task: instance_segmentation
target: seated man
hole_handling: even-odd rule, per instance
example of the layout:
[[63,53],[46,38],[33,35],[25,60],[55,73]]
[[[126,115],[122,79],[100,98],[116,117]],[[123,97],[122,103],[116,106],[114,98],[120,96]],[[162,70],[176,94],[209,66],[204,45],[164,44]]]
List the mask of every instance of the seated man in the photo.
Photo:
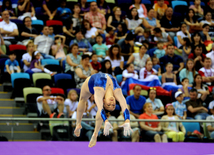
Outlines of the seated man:
[[205,82],[209,85],[211,85],[211,84],[214,80],[214,69],[212,68],[211,67],[212,63],[211,58],[205,58],[204,61],[204,67],[202,67],[199,71],[199,73],[202,77],[203,82]]
[[142,114],[143,107],[146,101],[146,98],[145,97],[140,95],[141,93],[141,87],[139,85],[135,85],[133,89],[134,93],[134,95],[128,96],[126,99],[128,107],[130,111],[130,115],[131,113],[134,117],[135,115],[135,118],[139,118],[140,114]]
[[[37,97],[36,102],[37,100],[37,106],[41,117],[44,117],[48,115],[51,118],[64,118],[63,110],[64,108],[64,98],[60,96],[51,96],[51,90],[50,86],[46,85],[47,86],[44,86],[42,90],[43,92],[43,96],[41,96]],[[59,113],[57,117],[57,112]]]
[[197,90],[193,88],[193,89],[190,90],[190,100],[186,102],[186,105],[188,110],[191,114],[192,118],[199,120],[204,120],[209,116],[208,111],[208,109],[203,106],[203,101],[206,99],[207,95],[208,94],[203,94],[202,93],[201,98],[197,99],[198,94]]

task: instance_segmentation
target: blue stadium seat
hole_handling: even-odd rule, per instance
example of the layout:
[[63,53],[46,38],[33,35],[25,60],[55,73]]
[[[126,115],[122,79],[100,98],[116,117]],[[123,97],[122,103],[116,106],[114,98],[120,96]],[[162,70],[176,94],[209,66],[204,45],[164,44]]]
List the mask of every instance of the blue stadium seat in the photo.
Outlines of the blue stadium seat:
[[69,88],[71,89],[67,89],[67,95],[70,90],[75,90],[79,96],[81,89],[77,88]]
[[141,3],[146,4],[152,5],[151,1],[149,0],[141,0]]
[[14,73],[12,74],[11,75],[11,81],[13,89],[14,87],[14,80],[18,78],[23,78],[30,79],[30,77],[28,73]]
[[61,74],[55,74],[54,76],[54,80],[56,86],[58,80],[63,79],[72,79],[72,76],[69,74],[63,73],[59,73]]
[[97,0],[87,0],[87,2],[93,2],[93,1],[97,2]]
[[183,5],[188,6],[187,2],[185,1],[173,1],[171,2],[172,6],[172,7],[174,11],[175,6],[179,5]]
[[177,48],[177,36],[174,36],[174,43]]
[[42,59],[41,62],[42,65],[60,65],[58,60],[52,59]]
[[[196,122],[192,123],[193,122],[189,123],[191,122],[185,122],[181,123],[183,124],[186,130],[186,135],[185,136],[187,137],[187,133],[189,132],[193,132],[195,130],[199,130],[197,131],[201,132],[200,129],[200,123]],[[190,136],[187,138],[195,139],[197,139],[197,137],[194,137]]]
[[41,20],[32,20],[32,25],[44,25],[44,22]]
[[118,83],[122,82],[122,77],[123,79],[122,74],[119,75],[116,75],[116,78]]

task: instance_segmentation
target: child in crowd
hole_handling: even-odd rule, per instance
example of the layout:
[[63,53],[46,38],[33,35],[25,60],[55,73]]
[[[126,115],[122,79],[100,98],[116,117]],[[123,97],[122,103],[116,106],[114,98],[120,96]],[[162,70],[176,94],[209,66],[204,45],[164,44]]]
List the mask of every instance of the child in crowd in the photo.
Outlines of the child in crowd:
[[155,11],[157,14],[157,18],[160,20],[164,15],[167,8],[168,8],[167,4],[164,3],[164,0],[157,0],[157,4],[156,2],[153,7]]
[[157,43],[157,48],[154,52],[154,55],[159,59],[164,56],[166,52],[165,51],[163,47],[164,46],[163,42],[158,41],[160,42]]
[[158,76],[161,76],[161,68],[159,64],[158,63],[159,60],[158,59],[155,55],[153,58],[152,56],[153,69],[156,69],[154,70],[158,71]]
[[175,94],[175,99],[178,100],[172,103],[172,104],[175,110],[175,112],[176,116],[177,116],[181,119],[186,119],[187,115],[187,110],[185,102],[182,100],[184,99],[183,94],[181,91],[177,91]]
[[106,40],[106,44],[109,49],[111,46],[112,45],[115,43],[115,38],[116,40],[117,33],[115,32],[114,31],[112,27],[108,27],[107,29]]
[[98,110],[97,106],[94,100],[94,95],[92,95],[88,100],[88,111],[92,116],[94,119],[96,116],[96,114]]
[[122,84],[120,85],[123,85],[127,78],[131,78],[138,79],[138,76],[137,71],[134,70],[134,65],[131,63],[126,65],[126,69],[122,72],[123,80]]
[[109,60],[105,60],[102,62],[102,66],[101,71],[103,73],[107,73],[111,75],[113,74],[112,69],[111,61]]
[[182,54],[183,61],[186,62],[190,53],[191,53],[192,48],[191,47],[191,43],[189,39],[189,38],[186,37],[184,38],[183,39]]
[[157,75],[157,71],[156,70],[152,68],[153,64],[151,60],[148,60],[146,63],[145,67],[140,70],[140,79],[144,79],[151,75]]
[[176,75],[172,72],[173,70],[173,64],[169,63],[166,65],[166,72],[162,74],[162,83],[166,83],[171,82],[172,84],[172,82],[176,84],[177,85]]
[[17,60],[16,59],[16,54],[13,52],[9,52],[9,59],[5,61],[5,70],[4,71],[10,74],[15,73],[13,72],[18,72],[18,74],[21,70],[19,66],[19,64]]
[[49,26],[49,32],[48,37],[53,38],[51,39],[55,40],[54,36],[55,38],[54,30],[53,26]]
[[116,31],[117,34],[115,42],[116,42],[121,39],[125,38],[128,32],[127,27],[125,23],[119,23]]
[[93,45],[93,50],[99,58],[97,59],[100,61],[102,61],[102,58],[105,58],[106,54],[107,54],[108,48],[105,44],[102,43],[103,39],[101,35],[97,35],[96,37],[96,41],[97,43]]
[[178,91],[182,91],[184,98],[184,102],[185,102],[190,99],[189,90],[192,88],[190,87],[189,86],[189,79],[187,78],[183,78],[181,82],[182,86],[182,88],[178,89]]
[[32,60],[30,66],[31,71],[36,72],[44,72],[50,74],[52,76],[56,74],[56,72],[52,72],[49,70],[45,68],[41,65],[41,59],[40,58],[41,54],[37,51],[33,52],[32,56]]
[[[169,139],[170,138],[171,138],[173,142],[183,142],[185,138],[186,131],[185,128],[181,122],[162,122],[161,125],[163,130]],[[165,108],[166,110],[167,115],[165,115],[160,119],[165,120],[179,120],[179,118],[175,115],[174,114],[175,109],[174,108],[172,104],[167,104]]]
[[55,56],[56,59],[63,60],[67,57],[66,56],[64,52],[64,48],[63,50],[64,46],[66,37],[62,35],[55,35],[55,41],[54,43],[56,44],[52,45],[51,50],[52,48],[52,55]]
[[59,19],[65,22],[67,20],[71,17],[71,13],[72,13],[70,9],[66,7],[66,0],[61,0],[60,3],[60,7],[57,8],[57,12],[55,13],[58,15]]
[[151,35],[151,30],[147,28],[143,30],[145,31],[144,32],[142,36],[138,37],[138,41],[144,44],[146,44],[142,42],[147,41],[151,43],[152,41],[153,43],[153,39]]
[[73,89],[69,91],[67,97],[67,98],[64,103],[64,113],[68,115],[66,116],[70,117],[68,118],[72,117],[73,113],[77,110],[78,102],[78,95],[76,91],[76,90]]
[[99,62],[98,61],[97,55],[96,54],[92,54],[91,59],[91,61],[92,59],[91,64],[94,70],[96,70],[98,73],[101,68],[101,63]]

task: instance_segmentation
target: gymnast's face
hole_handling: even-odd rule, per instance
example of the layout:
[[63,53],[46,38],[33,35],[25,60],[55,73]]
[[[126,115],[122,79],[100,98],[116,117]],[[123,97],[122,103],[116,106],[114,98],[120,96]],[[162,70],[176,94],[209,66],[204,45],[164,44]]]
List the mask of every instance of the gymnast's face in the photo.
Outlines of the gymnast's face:
[[104,108],[109,111],[113,111],[115,109],[116,103],[115,99],[112,95],[111,97],[107,98],[104,99]]

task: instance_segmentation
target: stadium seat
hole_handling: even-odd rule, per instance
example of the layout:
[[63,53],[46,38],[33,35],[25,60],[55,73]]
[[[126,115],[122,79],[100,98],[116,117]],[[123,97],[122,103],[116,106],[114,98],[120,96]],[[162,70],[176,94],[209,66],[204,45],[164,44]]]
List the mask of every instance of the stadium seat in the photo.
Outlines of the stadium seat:
[[63,94],[64,96],[64,90],[60,88],[53,88],[52,86],[51,90],[51,94]]
[[186,134],[185,137],[188,137],[190,139],[199,139],[197,137],[189,136],[187,134],[188,132],[192,132],[196,130],[199,130],[197,131],[201,132],[200,127],[200,123],[196,122],[192,123],[194,122],[189,123],[191,122],[185,122],[181,123],[183,124],[186,130]]
[[151,1],[149,0],[141,0],[141,3],[145,4],[143,5],[147,4],[152,5]]
[[54,76],[54,80],[56,86],[57,84],[58,80],[63,79],[72,79],[72,76],[70,74],[62,73],[60,74],[55,74]]
[[174,43],[177,48],[177,36],[174,36]]
[[63,24],[62,21],[56,20],[49,20],[47,21],[46,22],[47,27],[48,26],[52,26],[54,30],[54,33],[57,34],[62,34],[62,28]]
[[88,3],[89,1],[89,3],[94,1],[97,2],[97,0],[87,0]]
[[16,56],[16,59],[19,63],[20,64],[22,59],[22,55],[26,53],[26,46],[17,44],[12,44],[14,45],[9,45],[9,52],[15,52]]
[[69,88],[71,89],[67,89],[67,94],[68,94],[70,90],[75,90],[79,96],[80,94],[81,89],[77,88]]
[[45,66],[46,65],[60,65],[59,61],[54,59],[42,59],[41,61],[41,65]]
[[47,79],[51,80],[51,75],[46,73],[35,73],[32,75],[34,87],[36,85],[36,81],[39,79]]
[[33,94],[37,93],[38,94],[42,94],[42,89],[40,88],[30,87],[26,87],[28,88],[24,88],[23,91],[25,103],[27,103],[27,95],[29,94]]
[[123,76],[122,78],[122,74],[118,75],[116,75],[116,77],[118,84],[122,82]]
[[41,20],[32,20],[32,25],[38,32],[40,34],[43,28],[44,24],[45,23]]
[[173,1],[171,2],[172,6],[172,7],[174,11],[175,6],[179,5],[183,5],[188,6],[187,2],[185,1]]
[[30,78],[29,74],[25,73],[15,73],[11,74],[11,81],[13,89],[14,87],[14,80],[18,78],[21,78],[30,79]]

